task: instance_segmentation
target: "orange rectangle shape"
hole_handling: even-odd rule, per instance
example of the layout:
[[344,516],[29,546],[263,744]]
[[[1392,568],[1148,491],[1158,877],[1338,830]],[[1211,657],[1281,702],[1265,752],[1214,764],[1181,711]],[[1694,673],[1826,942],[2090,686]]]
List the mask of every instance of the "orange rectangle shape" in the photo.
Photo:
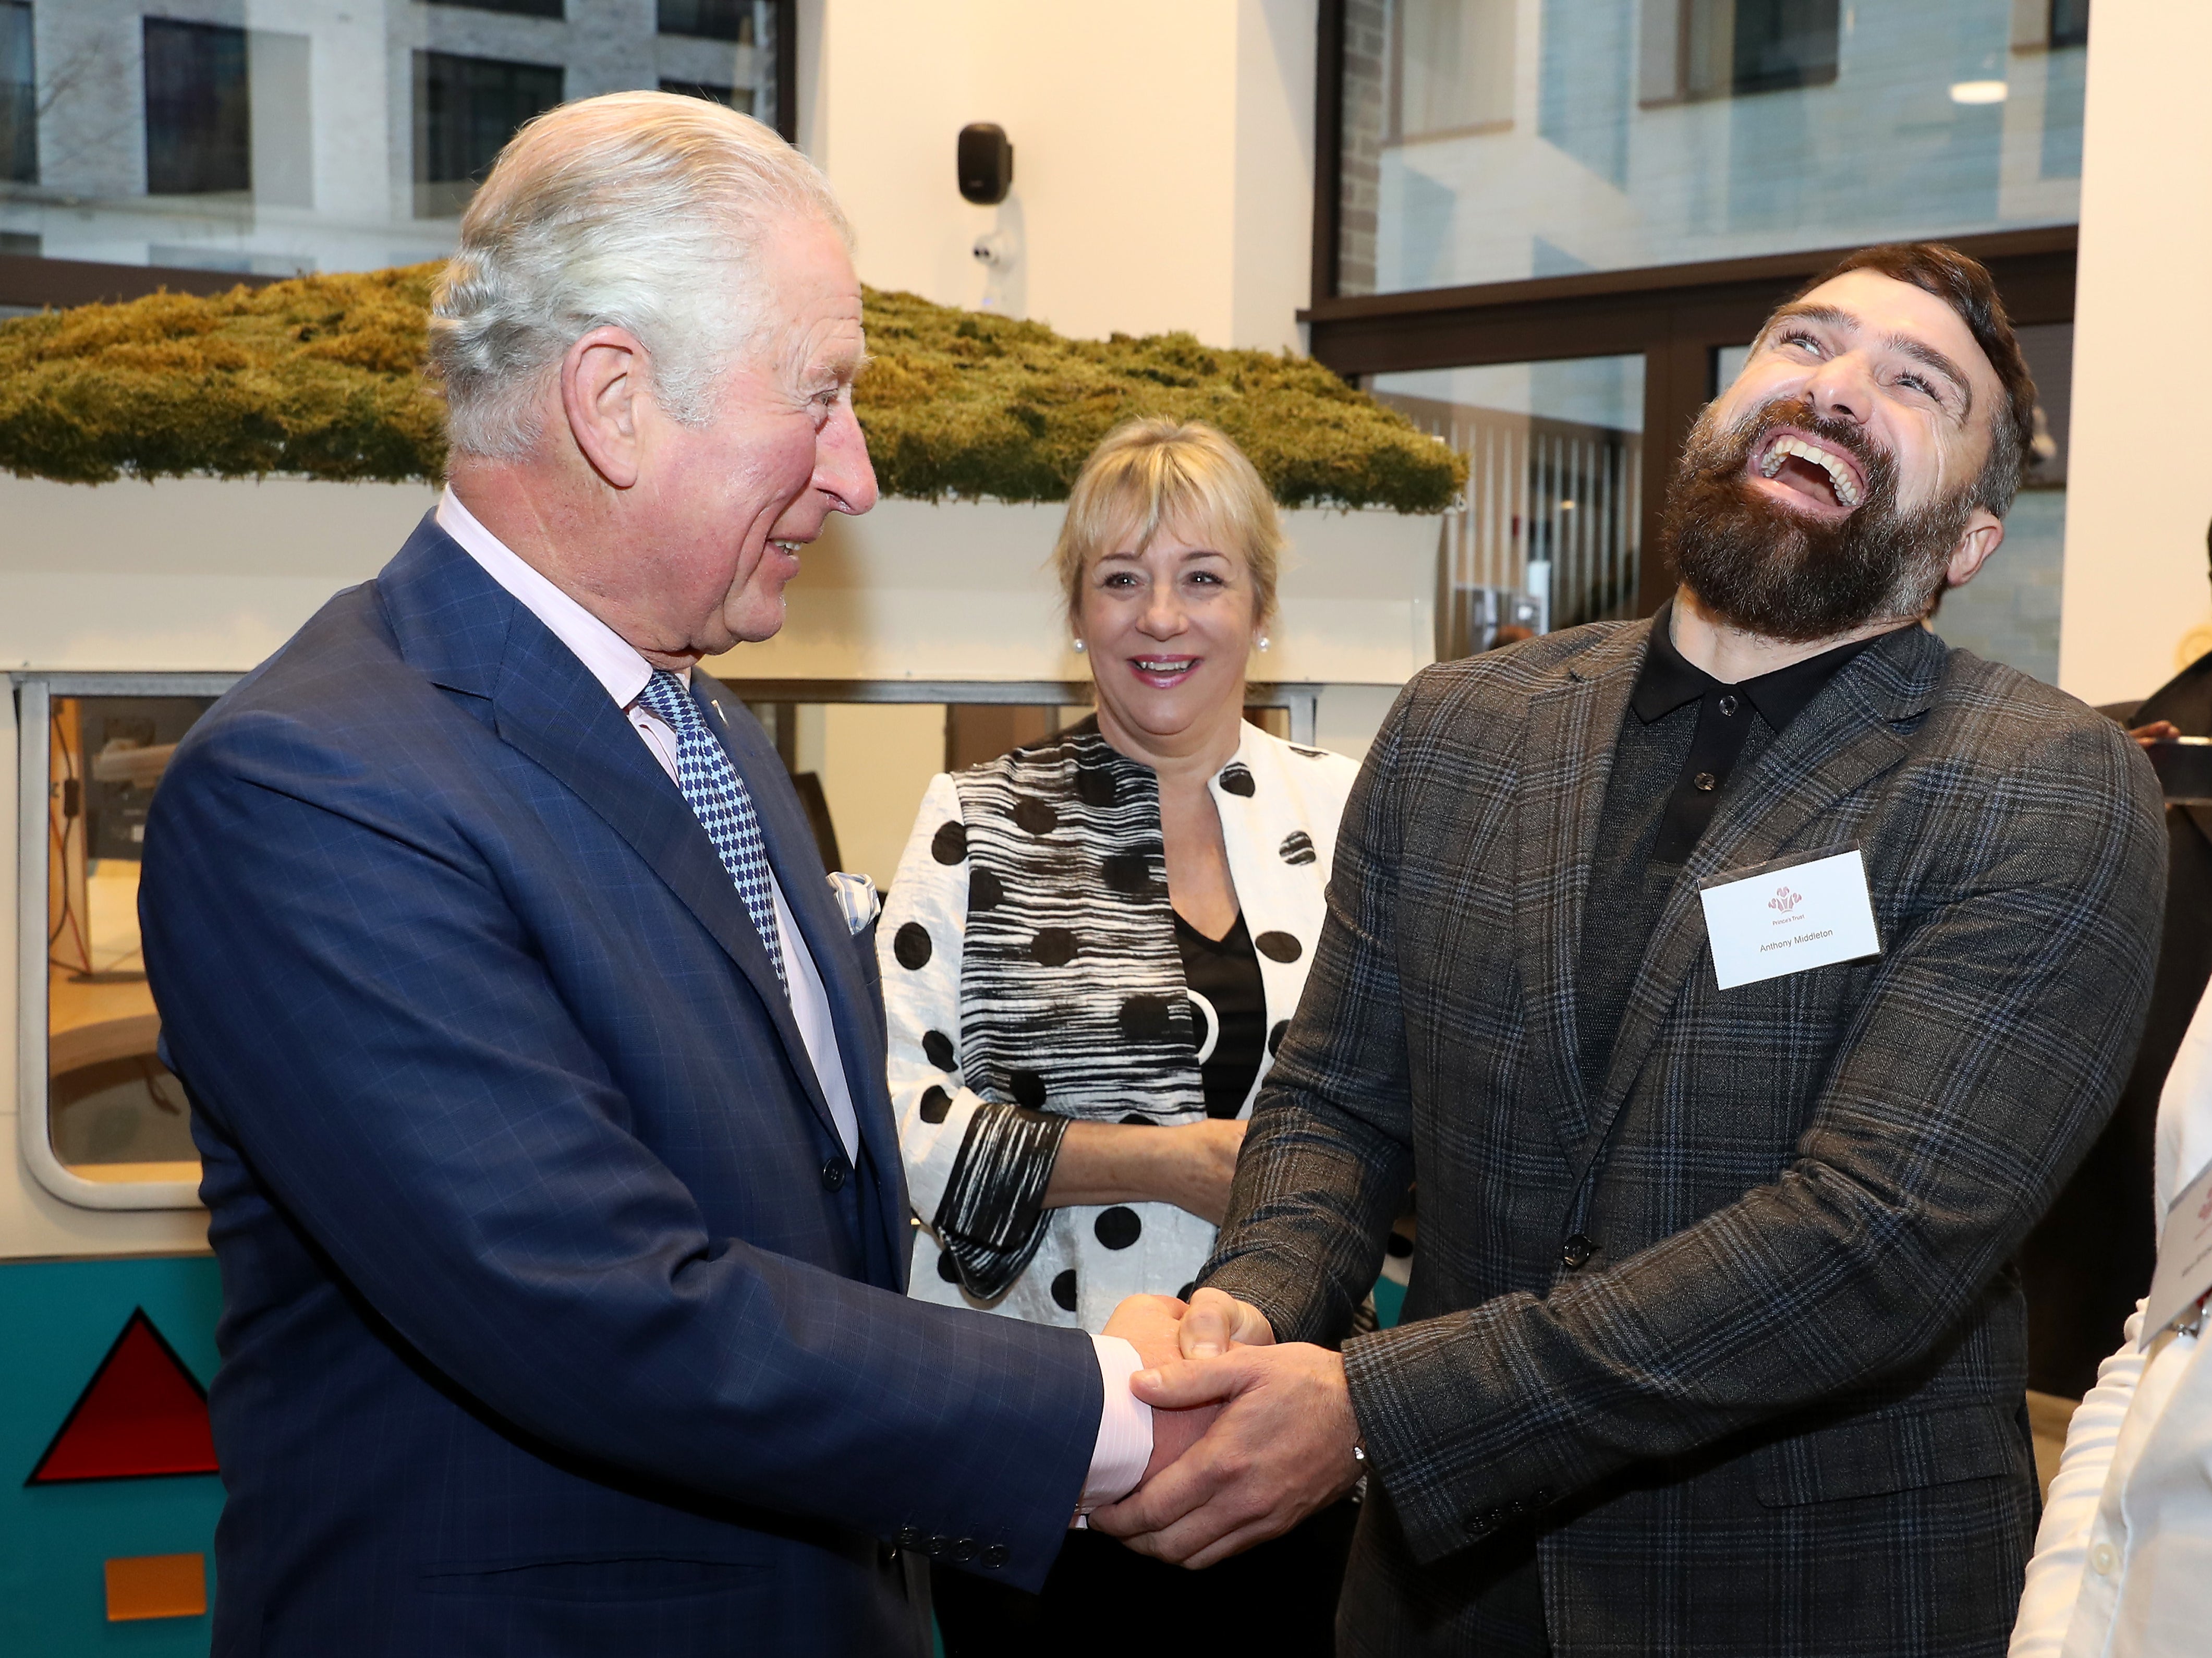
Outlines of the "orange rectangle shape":
[[204,1555],[198,1553],[110,1558],[105,1562],[107,1620],[118,1621],[204,1615],[208,1611]]

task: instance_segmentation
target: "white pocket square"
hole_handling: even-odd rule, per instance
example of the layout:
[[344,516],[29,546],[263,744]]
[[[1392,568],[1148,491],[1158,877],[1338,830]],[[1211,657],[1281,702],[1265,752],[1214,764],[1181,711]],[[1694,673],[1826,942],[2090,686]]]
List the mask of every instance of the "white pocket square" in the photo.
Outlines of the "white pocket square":
[[874,920],[881,910],[881,901],[872,878],[866,875],[839,871],[828,874],[827,880],[851,932],[856,936],[864,931]]

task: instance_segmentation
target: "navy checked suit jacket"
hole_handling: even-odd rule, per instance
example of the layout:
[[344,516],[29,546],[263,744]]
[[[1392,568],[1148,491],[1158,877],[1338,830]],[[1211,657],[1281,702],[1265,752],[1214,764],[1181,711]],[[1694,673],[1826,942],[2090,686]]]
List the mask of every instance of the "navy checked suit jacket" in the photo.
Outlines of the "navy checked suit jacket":
[[[2142,1020],[2164,889],[2160,797],[2148,764],[2117,726],[2048,687],[1906,628],[1863,652],[1736,777],[1661,907],[1597,1088],[1583,1081],[1577,969],[1607,777],[1650,628],[1601,624],[1423,671],[1386,721],[1346,808],[1313,974],[1252,1120],[1209,1282],[1254,1301],[1284,1338],[1332,1339],[1348,1327],[1410,1173],[1417,1178],[1420,1242],[1401,1327],[1346,1341],[1344,1360],[1373,1476],[1340,1613],[1340,1649],[1354,1655],[1535,1651],[1501,1576],[1538,1574],[1549,1653],[1897,1658],[2002,1655],[2031,1545],[2036,1493],[2025,1419],[2023,1301],[2008,1259],[2106,1120]],[[1863,850],[1882,954],[1719,991],[1698,897],[1702,879],[1856,846]]]
[[1041,1582],[1080,1492],[1098,1422],[1100,1379],[1087,1337],[907,1300],[908,1204],[887,1098],[872,933],[852,934],[829,892],[802,808],[757,722],[711,679],[694,686],[753,794],[771,863],[830,994],[863,1148],[850,1167],[769,959],[706,833],[596,679],[428,520],[375,582],[340,594],[196,725],[167,771],[148,822],[141,900],[146,958],[170,1062],[189,1088],[225,1299],[211,1407],[228,1499],[217,1537],[216,1654],[869,1654],[912,1650],[915,1627],[890,1545],[928,1547],[1018,1585]]

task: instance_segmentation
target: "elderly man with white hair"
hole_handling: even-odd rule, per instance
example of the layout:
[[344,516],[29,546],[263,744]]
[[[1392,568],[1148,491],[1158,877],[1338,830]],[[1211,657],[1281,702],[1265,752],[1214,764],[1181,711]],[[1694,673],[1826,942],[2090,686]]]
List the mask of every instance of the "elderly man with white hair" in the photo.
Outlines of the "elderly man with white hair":
[[877,491],[848,393],[863,360],[860,300],[842,217],[819,174],[764,126],[702,101],[640,92],[566,106],[516,137],[474,200],[434,305],[431,354],[447,399],[453,460],[443,499],[375,581],[340,594],[205,716],[179,750],[149,820],[143,887],[145,952],[170,1064],[188,1088],[226,1301],[210,1405],[228,1497],[217,1539],[217,1655],[924,1653],[931,1559],[1034,1587],[1074,1513],[1123,1493],[1190,1434],[1130,1398],[1128,1375],[1173,1352],[1173,1301],[1135,1304],[1101,1338],[906,1300],[909,1216],[886,1089],[871,891],[824,875],[799,802],[757,724],[696,662],[779,628],[784,588],[831,512],[866,512]]

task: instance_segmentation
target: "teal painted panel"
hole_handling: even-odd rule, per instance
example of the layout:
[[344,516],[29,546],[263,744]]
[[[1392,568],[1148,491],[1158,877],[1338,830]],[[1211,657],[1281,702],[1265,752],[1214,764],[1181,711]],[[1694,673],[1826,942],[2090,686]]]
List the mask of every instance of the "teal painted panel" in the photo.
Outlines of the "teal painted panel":
[[210,1637],[208,1617],[110,1624],[106,1619],[104,1563],[109,1557],[197,1552],[208,1557],[212,1594],[213,1536],[223,1498],[220,1480],[211,1475],[108,1481],[28,1489],[23,1484],[130,1316],[140,1306],[204,1384],[214,1375],[221,1286],[212,1258],[191,1257],[0,1264],[0,1653],[68,1658],[128,1654],[147,1658],[206,1658]]

